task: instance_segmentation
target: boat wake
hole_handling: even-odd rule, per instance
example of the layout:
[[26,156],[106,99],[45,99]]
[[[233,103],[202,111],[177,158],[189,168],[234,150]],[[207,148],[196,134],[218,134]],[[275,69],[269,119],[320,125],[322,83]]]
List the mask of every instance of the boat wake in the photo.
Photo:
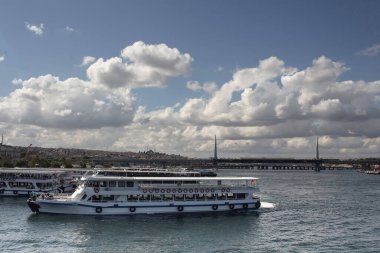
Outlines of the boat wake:
[[275,208],[275,204],[273,203],[265,202],[261,202],[261,209],[271,209]]

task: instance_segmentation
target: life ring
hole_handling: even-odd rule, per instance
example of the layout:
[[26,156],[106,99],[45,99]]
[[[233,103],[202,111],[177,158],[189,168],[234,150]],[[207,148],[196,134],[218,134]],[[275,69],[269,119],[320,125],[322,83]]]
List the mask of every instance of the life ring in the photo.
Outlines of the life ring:
[[206,188],[205,192],[208,193],[210,190],[211,189]]
[[258,200],[255,204],[255,208],[258,209],[261,207],[261,202],[259,201]]
[[153,189],[149,189],[149,192],[152,193],[153,193]]
[[246,203],[244,204],[243,205],[243,209],[248,209],[248,204]]
[[143,193],[146,193],[147,191],[147,189],[143,189]]
[[203,193],[204,191],[204,189],[200,189],[200,192]]
[[180,213],[181,212],[184,210],[184,207],[182,206],[178,206],[177,209]]
[[172,190],[168,189],[166,191],[167,193],[171,193],[169,192]]
[[221,192],[225,192],[225,189],[223,188],[222,187]]
[[159,193],[159,189],[155,189],[155,193]]
[[232,211],[235,207],[235,205],[233,204],[229,204],[229,207]]
[[178,189],[178,193],[182,193],[182,189]]
[[186,193],[187,193],[187,189],[183,189],[183,192]]
[[165,189],[161,189],[161,193],[165,193]]
[[193,191],[193,189],[189,189],[189,193],[192,193]]
[[102,213],[102,207],[96,207],[95,211],[97,212],[95,213]]
[[211,191],[212,193],[215,192],[215,189],[212,188]]
[[230,188],[226,188],[226,192],[230,192]]
[[134,212],[136,211],[136,207],[131,207],[130,206],[129,211],[133,213]]
[[175,193],[176,193],[176,189],[173,189],[172,192]]
[[94,190],[95,193],[99,193],[99,190],[101,190],[97,187],[95,187]]
[[198,189],[195,189],[194,192],[197,193],[198,193]]
[[18,193],[17,189],[16,191],[15,189],[13,192],[14,195],[17,195]]
[[217,210],[218,209],[218,205],[212,205],[212,210]]

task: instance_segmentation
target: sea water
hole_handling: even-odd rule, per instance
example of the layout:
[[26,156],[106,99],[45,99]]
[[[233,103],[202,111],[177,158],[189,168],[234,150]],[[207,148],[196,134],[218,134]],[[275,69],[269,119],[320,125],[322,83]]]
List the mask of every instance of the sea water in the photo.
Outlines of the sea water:
[[368,175],[354,171],[323,171],[318,173],[309,171],[274,171],[222,170],[218,175],[259,176],[260,194],[262,201],[262,208],[257,212],[246,214],[219,214],[157,215],[120,216],[112,217],[96,216],[32,214],[27,206],[25,198],[0,197],[0,252],[165,252],[315,252],[380,252],[380,175]]

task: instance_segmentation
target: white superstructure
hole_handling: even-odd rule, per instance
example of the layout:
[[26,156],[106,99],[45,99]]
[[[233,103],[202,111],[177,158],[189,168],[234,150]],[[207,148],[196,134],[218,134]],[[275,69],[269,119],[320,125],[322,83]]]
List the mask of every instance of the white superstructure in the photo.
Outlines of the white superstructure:
[[30,198],[27,203],[33,212],[40,213],[76,214],[99,215],[124,215],[139,214],[203,212],[238,211],[254,210],[260,208],[260,199],[254,194],[257,189],[256,184],[257,178],[251,177],[226,177],[168,176],[163,177],[155,176],[132,177],[126,176],[113,176],[96,174],[91,176],[83,177],[81,183],[73,194],[43,194],[37,198]]
[[0,169],[0,196],[22,196],[29,195],[32,193],[39,194],[54,191],[62,191],[69,190],[70,186],[65,183],[64,178],[65,172],[60,170],[53,170],[31,169],[16,168],[14,169]]

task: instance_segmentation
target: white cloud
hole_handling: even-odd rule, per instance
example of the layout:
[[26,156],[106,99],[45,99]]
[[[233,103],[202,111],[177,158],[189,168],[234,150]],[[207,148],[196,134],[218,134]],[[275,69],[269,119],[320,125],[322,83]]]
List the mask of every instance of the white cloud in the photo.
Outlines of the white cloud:
[[17,124],[26,124],[44,127],[65,129],[72,128],[97,128],[111,126],[123,126],[131,123],[134,115],[133,96],[129,89],[124,88],[109,90],[102,86],[92,84],[88,82],[75,78],[71,78],[61,81],[57,77],[50,75],[46,75],[26,80],[22,82],[22,88],[17,89],[5,97],[0,98],[0,117],[2,121]]
[[0,62],[6,61],[5,60],[5,56],[4,55],[0,55]]
[[221,72],[225,69],[221,66],[218,66],[216,70],[217,72]]
[[87,66],[92,63],[96,60],[96,58],[91,56],[84,56],[82,60],[82,62],[80,66]]
[[276,57],[270,57],[259,62],[256,66],[237,70],[228,82],[218,86],[214,83],[186,82],[187,89],[209,93],[190,98],[186,102],[150,111],[144,105],[136,107],[132,88],[152,86],[164,87],[168,78],[189,73],[192,58],[163,44],[157,45],[147,45],[142,42],[137,42],[122,51],[122,55],[105,59],[91,59],[87,70],[88,80],[73,78],[62,80],[50,74],[26,80],[14,79],[14,83],[23,85],[7,96],[0,98],[0,131],[7,132],[7,139],[13,144],[35,143],[42,146],[58,146],[92,148],[115,150],[144,150],[147,146],[154,147],[159,151],[194,156],[207,157],[212,156],[213,136],[218,136],[220,156],[250,156],[315,157],[315,135],[320,135],[321,157],[354,157],[376,155],[380,152],[380,140],[378,127],[380,123],[380,80],[371,82],[348,80],[342,80],[342,74],[350,69],[343,64],[322,56],[314,60],[305,69],[295,69]]
[[10,82],[14,85],[19,85],[23,83],[23,80],[19,78],[17,78],[19,79],[15,78]]
[[73,28],[69,26],[66,26],[65,29],[65,31],[70,32],[74,32],[77,31]]
[[363,50],[359,52],[359,54],[367,56],[375,56],[379,54],[380,52],[380,44],[376,44]]
[[41,23],[39,26],[35,24],[31,24],[27,22],[26,21],[25,25],[28,30],[32,32],[36,35],[40,35],[39,36],[43,35],[44,29],[44,24]]
[[207,82],[203,84],[201,84],[197,81],[189,81],[186,83],[186,87],[191,90],[194,91],[198,91],[202,90],[210,94],[214,93],[217,89],[218,87],[216,83],[214,82]]
[[161,87],[166,85],[168,78],[182,75],[186,75],[190,73],[190,65],[193,60],[189,54],[181,54],[177,48],[169,48],[166,44],[152,45],[148,45],[141,41],[138,41],[122,50],[121,57],[115,57],[105,60],[102,58],[99,59],[88,68],[87,75],[91,81],[113,88],[122,87],[129,87],[133,88],[142,87]]

